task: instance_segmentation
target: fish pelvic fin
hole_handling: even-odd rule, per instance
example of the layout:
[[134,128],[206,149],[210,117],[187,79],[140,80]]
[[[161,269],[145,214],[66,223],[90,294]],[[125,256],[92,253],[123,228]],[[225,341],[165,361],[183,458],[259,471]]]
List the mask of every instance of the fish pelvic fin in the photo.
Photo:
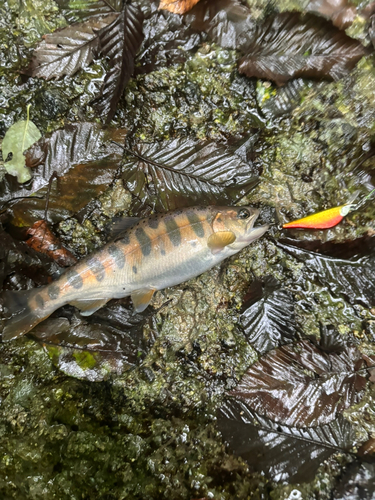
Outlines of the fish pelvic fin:
[[39,323],[52,314],[61,304],[48,298],[47,292],[48,286],[40,288],[23,291],[4,291],[3,298],[6,320],[1,335],[3,341],[8,341],[19,338],[27,333],[31,330]]
[[154,289],[149,288],[141,289],[133,291],[131,295],[131,297],[133,304],[134,310],[138,313],[142,312],[148,307],[156,290]]

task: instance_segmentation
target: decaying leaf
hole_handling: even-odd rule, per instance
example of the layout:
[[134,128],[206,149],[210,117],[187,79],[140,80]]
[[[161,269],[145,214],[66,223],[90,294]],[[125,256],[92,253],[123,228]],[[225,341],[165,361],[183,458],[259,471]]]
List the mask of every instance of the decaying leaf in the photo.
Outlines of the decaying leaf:
[[357,13],[357,7],[352,3],[347,0],[309,0],[305,10],[308,12],[312,12],[317,13],[332,21],[332,23],[340,29],[346,29],[351,25]]
[[159,10],[160,9],[164,9],[176,14],[183,14],[190,10],[199,0],[160,0]]
[[45,197],[50,177],[55,171],[59,178],[52,183],[48,215],[50,220],[57,222],[72,215],[81,209],[90,201],[101,193],[111,183],[122,160],[122,152],[121,148],[112,143],[111,140],[123,142],[126,133],[124,129],[110,129],[104,130],[99,124],[82,122],[78,124],[71,124],[44,137],[26,152],[26,165],[34,170],[33,181],[29,191],[25,189],[16,191],[5,190],[4,201],[21,196],[29,196],[28,199],[18,201],[13,206],[14,219],[18,225],[31,226],[35,221],[44,218],[45,199],[39,199],[32,195],[36,194],[40,197]]
[[93,17],[84,22],[72,25],[49,34],[45,35],[43,40],[34,51],[32,59],[28,67],[22,72],[28,75],[35,77],[41,77],[48,80],[52,78],[58,78],[64,75],[72,76],[80,69],[88,66],[100,51],[100,35],[104,28],[115,21],[119,15],[118,13],[113,13],[102,17]]
[[304,263],[309,271],[323,286],[327,286],[336,296],[343,296],[352,304],[362,304],[366,307],[375,305],[375,283],[373,278],[375,270],[375,253],[362,257],[348,260],[330,257],[313,252],[303,250],[295,246],[285,244],[278,242],[277,246]]
[[50,257],[57,262],[57,264],[63,267],[67,267],[74,264],[78,261],[71,252],[61,245],[60,241],[52,232],[45,220],[39,220],[32,227],[27,230],[27,234],[29,237],[26,242],[28,246],[39,252],[47,254]]
[[338,414],[359,400],[360,395],[366,384],[366,371],[358,371],[366,366],[360,352],[354,347],[348,347],[344,352],[327,354],[308,341],[302,341],[291,345],[285,345],[266,354],[257,362],[250,367],[234,390],[229,394],[239,399],[244,400],[251,409],[277,422],[298,427],[309,427],[327,424],[336,418]]
[[313,479],[320,464],[334,453],[350,451],[354,443],[355,434],[350,424],[340,416],[329,424],[313,428],[304,429],[292,427],[274,422],[268,418],[258,415],[245,401],[229,399],[222,406],[218,413],[218,425],[224,439],[234,453],[244,458],[253,469],[264,473],[273,480],[293,483],[307,482]]
[[239,0],[201,0],[199,4],[194,7],[185,17],[186,23],[196,30],[207,32],[213,41],[225,48],[236,49],[240,50],[247,45],[252,35],[255,24],[251,16],[250,10],[241,4]]
[[134,58],[139,49],[144,37],[143,32],[143,14],[139,6],[125,4],[123,9],[114,22],[103,29],[100,35],[100,51],[102,55],[109,58],[109,70],[106,75],[101,91],[101,95],[94,102],[96,109],[102,113],[106,118],[106,123],[110,122],[116,110],[117,105],[124,89],[134,71]]
[[337,80],[347,74],[363,56],[370,52],[359,42],[351,38],[328,22],[311,14],[302,16],[298,13],[283,13],[275,16],[271,16],[255,28],[252,39],[246,48],[246,54],[239,62],[239,71],[250,77],[263,78],[274,81],[279,85],[286,83],[289,79],[297,77],[312,78],[325,78]]
[[286,289],[281,289],[276,280],[268,279],[263,284],[257,280],[253,282],[245,298],[244,311],[241,317],[241,323],[243,327],[245,335],[252,347],[262,354],[283,344],[292,342],[298,332],[295,320],[294,305],[291,295]]
[[45,345],[54,363],[65,373],[74,377],[91,381],[99,381],[105,379],[112,373],[120,374],[139,364],[144,358],[152,344],[153,339],[145,339],[143,333],[143,327],[150,317],[150,312],[135,315],[128,299],[113,301],[88,318],[83,318],[69,307],[56,311],[54,315],[35,327],[30,335]]
[[14,176],[17,176],[18,183],[25,183],[31,179],[31,172],[25,165],[25,159],[23,152],[41,138],[41,134],[39,130],[33,122],[28,119],[16,122],[7,130],[2,143],[2,152],[4,161],[11,152],[13,155],[11,161],[5,161],[4,166],[8,173]]
[[135,158],[128,154],[128,160],[124,166],[124,180],[127,186],[140,201],[146,201],[158,210],[163,211],[180,208],[194,204],[227,204],[241,198],[257,184],[258,180],[255,169],[236,155],[231,153],[223,146],[217,144],[213,141],[200,142],[189,139],[177,139],[160,143],[139,145],[137,151],[139,157]]

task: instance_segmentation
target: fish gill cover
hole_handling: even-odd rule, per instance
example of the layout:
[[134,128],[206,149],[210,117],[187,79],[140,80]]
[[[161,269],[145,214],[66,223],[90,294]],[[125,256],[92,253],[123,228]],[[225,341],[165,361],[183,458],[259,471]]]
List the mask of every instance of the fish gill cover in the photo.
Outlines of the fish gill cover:
[[[373,6],[343,1],[255,1],[251,0],[149,1],[42,0],[37,4],[24,0],[17,5],[6,1],[0,8],[0,135],[17,126],[24,135],[28,104],[30,118],[42,135],[24,154],[17,138],[12,152],[3,145],[4,169],[0,170],[0,280],[3,290],[21,291],[45,285],[62,273],[64,265],[102,246],[107,240],[105,228],[120,217],[141,217],[195,204],[253,205],[260,210],[259,224],[271,224],[270,234],[214,269],[189,282],[155,294],[151,309],[136,315],[128,299],[112,301],[90,317],[82,317],[71,305],[60,309],[23,339],[0,346],[0,446],[3,458],[0,469],[0,491],[3,498],[102,498],[169,499],[296,498],[373,498],[374,406],[375,323],[374,256],[375,213],[372,201],[329,231],[281,232],[281,224],[346,202],[358,190],[364,197],[374,186],[373,124],[375,119],[375,72],[373,66]],[[20,184],[5,168],[15,159],[32,178]]]

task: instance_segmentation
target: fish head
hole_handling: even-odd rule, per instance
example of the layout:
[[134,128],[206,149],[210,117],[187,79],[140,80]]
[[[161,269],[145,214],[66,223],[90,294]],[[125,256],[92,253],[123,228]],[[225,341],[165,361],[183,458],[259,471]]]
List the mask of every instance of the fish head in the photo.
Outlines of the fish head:
[[236,240],[230,245],[231,249],[238,251],[263,235],[268,230],[269,226],[253,227],[259,215],[259,210],[249,206],[243,206],[241,207],[212,207],[216,209],[216,213],[213,218],[212,227],[214,232],[225,231],[232,231],[236,237]]

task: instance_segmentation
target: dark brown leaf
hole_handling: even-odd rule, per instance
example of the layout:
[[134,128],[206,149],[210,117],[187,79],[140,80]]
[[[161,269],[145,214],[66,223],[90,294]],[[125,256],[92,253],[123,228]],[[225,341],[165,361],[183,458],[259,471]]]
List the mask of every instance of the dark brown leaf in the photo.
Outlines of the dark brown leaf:
[[225,48],[237,49],[241,50],[242,47],[247,45],[251,37],[255,24],[251,17],[250,10],[241,4],[239,0],[201,0],[185,17],[187,24],[197,31],[204,31],[217,43]]
[[82,122],[78,124],[71,124],[44,137],[26,152],[26,164],[33,169],[33,179],[30,187],[7,194],[3,201],[19,196],[29,196],[29,199],[21,200],[14,204],[12,209],[18,225],[31,226],[35,221],[44,218],[45,199],[38,199],[31,194],[36,194],[42,198],[46,196],[49,179],[55,170],[59,178],[52,183],[48,215],[50,221],[57,222],[72,215],[81,209],[90,201],[101,193],[112,182],[117,169],[121,166],[122,156],[121,148],[113,144],[111,140],[123,142],[126,133],[124,129],[111,129],[104,130],[99,124]]
[[355,5],[346,0],[310,0],[306,8],[306,12],[312,12],[317,13],[332,21],[332,23],[340,29],[346,29],[351,25],[357,13],[357,9]]
[[340,416],[329,424],[314,428],[304,429],[291,427],[273,422],[269,419],[261,416],[254,412],[245,401],[229,399],[223,404],[218,413],[218,425],[225,441],[227,441],[231,450],[245,459],[252,469],[264,473],[274,481],[287,481],[291,483],[309,482],[313,479],[320,464],[334,453],[348,451],[352,448],[355,437],[355,433],[349,423]]
[[224,147],[212,141],[200,142],[189,139],[177,139],[160,143],[139,145],[137,151],[145,160],[127,155],[129,159],[124,166],[124,180],[128,188],[139,200],[150,204],[160,211],[164,211],[180,208],[194,204],[209,204],[232,203],[243,196],[257,184],[258,178],[254,168]]
[[32,59],[28,67],[22,73],[35,77],[42,77],[48,80],[52,78],[58,78],[64,75],[72,76],[80,69],[89,65],[100,50],[100,42],[99,37],[104,28],[113,23],[119,15],[118,12],[101,17],[94,17],[84,22],[72,25],[49,34],[45,35],[43,40],[34,51]]
[[298,332],[294,313],[294,303],[290,293],[284,289],[280,289],[280,285],[274,280],[266,279],[263,284],[256,281],[251,285],[246,297],[247,299],[244,305],[245,310],[241,316],[241,323],[244,329],[245,336],[252,347],[262,354],[276,347],[295,340]]
[[112,373],[120,374],[129,369],[140,364],[146,355],[152,344],[154,339],[145,339],[143,335],[143,327],[150,317],[150,311],[135,315],[129,299],[113,301],[88,318],[83,318],[68,307],[58,311],[51,317],[35,328],[30,335],[45,345],[56,365],[65,373],[71,376],[92,381],[101,381]]
[[176,14],[183,14],[190,10],[199,0],[160,0],[159,10],[160,9],[164,9]]
[[375,305],[375,283],[373,278],[375,270],[375,257],[374,253],[360,258],[354,258],[350,260],[338,259],[303,250],[295,246],[279,243],[278,241],[277,246],[304,263],[309,271],[323,286],[327,286],[333,294],[345,297],[351,304],[362,304],[366,307]]
[[105,118],[108,124],[114,116],[119,101],[123,91],[134,71],[134,58],[139,49],[144,37],[143,32],[143,22],[144,18],[140,7],[126,4],[121,13],[113,23],[101,31],[100,36],[100,50],[102,55],[108,57],[109,61],[109,70],[106,76],[101,90],[101,94],[93,103],[95,107]]
[[27,230],[27,235],[30,236],[26,241],[27,245],[35,250],[35,251],[47,254],[51,258],[56,261],[59,266],[66,267],[71,266],[77,262],[77,260],[71,252],[64,247],[62,245],[60,241],[51,231],[46,222],[47,221],[41,220],[35,223],[32,227]]
[[330,23],[316,16],[309,14],[303,17],[298,13],[283,13],[269,18],[255,28],[252,40],[246,48],[246,54],[239,62],[239,71],[250,77],[263,78],[274,81],[279,85],[286,83],[289,79],[297,77],[314,78],[325,78],[337,80],[347,74],[363,56],[370,52],[361,43],[349,37]]
[[238,385],[229,395],[245,401],[247,405],[255,411],[275,421],[287,425],[299,427],[313,427],[329,423],[336,418],[338,414],[359,400],[360,394],[366,384],[366,371],[358,372],[358,370],[365,367],[361,354],[355,347],[349,347],[341,353],[335,353],[329,354],[322,351],[308,341],[302,341],[295,344],[283,346],[262,356],[259,361],[250,367]]

